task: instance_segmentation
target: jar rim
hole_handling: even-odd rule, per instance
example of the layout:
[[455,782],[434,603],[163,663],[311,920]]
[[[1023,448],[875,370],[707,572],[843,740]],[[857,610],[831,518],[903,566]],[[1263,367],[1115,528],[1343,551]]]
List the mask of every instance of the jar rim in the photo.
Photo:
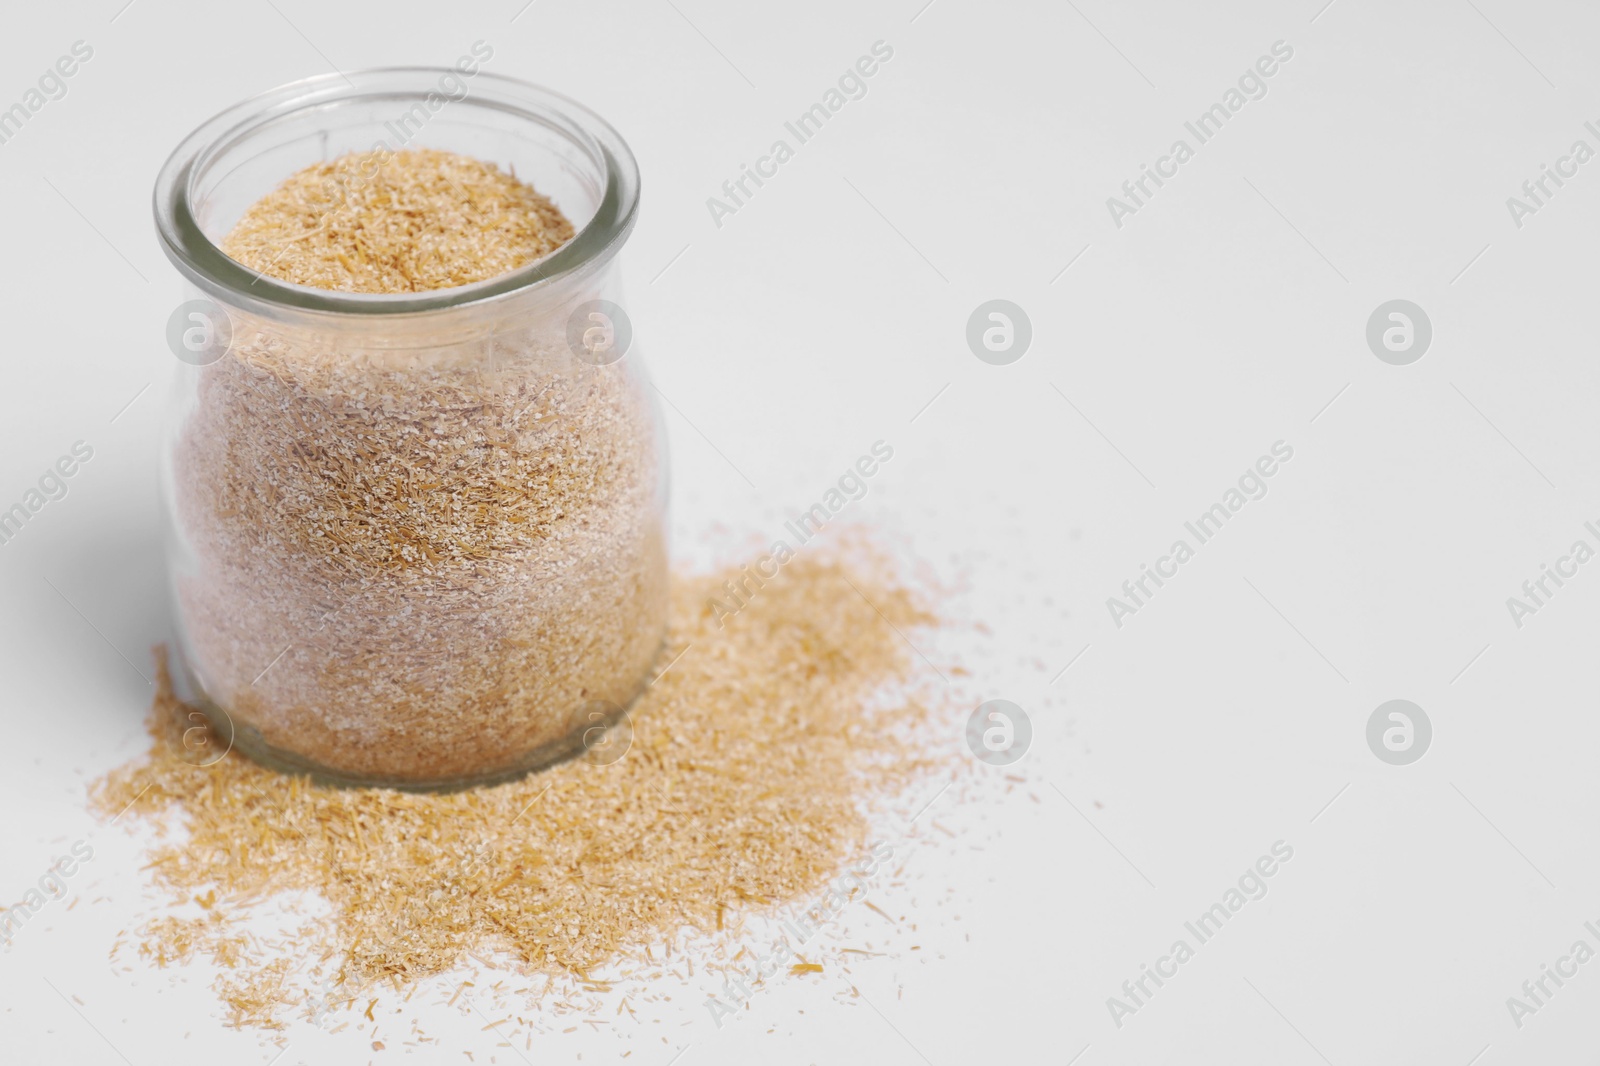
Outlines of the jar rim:
[[472,93],[462,99],[519,116],[556,130],[587,155],[605,181],[594,214],[575,236],[552,253],[507,273],[466,285],[414,293],[352,293],[300,285],[257,272],[227,255],[199,224],[194,207],[198,181],[222,149],[293,113],[376,99],[416,102],[437,91],[440,76],[460,73],[451,67],[410,66],[318,75],[290,82],[245,100],[217,114],[191,132],[170,155],[157,177],[152,198],[156,225],[164,252],[176,267],[204,291],[237,305],[366,316],[406,315],[476,305],[550,286],[564,278],[589,273],[609,261],[629,235],[637,218],[640,182],[637,162],[621,135],[594,111],[563,95],[516,78],[480,71],[471,79]]

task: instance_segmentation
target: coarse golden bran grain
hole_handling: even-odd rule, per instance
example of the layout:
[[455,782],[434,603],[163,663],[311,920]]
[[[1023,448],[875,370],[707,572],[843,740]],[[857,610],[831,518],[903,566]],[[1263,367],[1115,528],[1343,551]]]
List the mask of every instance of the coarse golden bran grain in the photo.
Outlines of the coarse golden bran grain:
[[[477,317],[364,316],[358,325],[233,310],[233,343],[218,361],[200,369],[170,454],[169,483],[181,551],[172,576],[183,625],[183,660],[208,699],[225,712],[252,753],[348,780],[432,788],[512,773],[559,754],[597,701],[626,706],[660,647],[667,597],[663,471],[655,420],[643,378],[626,364],[594,366],[575,358],[565,341],[566,302],[516,292]],[[468,284],[523,266],[572,238],[573,228],[549,200],[492,165],[437,150],[356,154],[306,168],[247,210],[222,245],[240,262],[288,281],[331,289],[390,294]]]
[[574,236],[573,225],[552,202],[525,183],[487,163],[451,152],[418,150],[353,153],[300,170],[248,209],[221,243],[224,253],[254,270],[298,284],[337,291],[389,294],[462,286],[508,273],[556,250]]
[[[689,930],[714,949],[701,962],[707,970],[738,956],[743,920],[814,893],[867,845],[878,815],[910,785],[954,766],[935,736],[944,693],[904,640],[937,622],[929,607],[891,575],[893,563],[858,544],[839,557],[808,547],[736,617],[719,624],[706,602],[734,572],[675,581],[669,637],[655,679],[630,711],[631,748],[615,763],[570,762],[508,784],[451,794],[336,789],[281,776],[233,754],[215,762],[214,738],[195,734],[191,711],[171,693],[163,657],[148,758],[108,774],[92,791],[95,809],[131,828],[148,823],[180,832],[155,839],[147,867],[174,907],[201,910],[194,918],[163,914],[135,932],[142,953],[160,966],[202,955],[228,973],[220,992],[234,1025],[280,1026],[291,1010],[346,1010],[369,987],[387,979],[398,989],[475,960],[522,972],[572,978],[593,993],[659,964]],[[272,942],[239,931],[280,892],[320,898],[330,912]],[[555,1010],[594,1011],[590,1004],[557,1003]],[[817,963],[801,961],[795,972],[814,973]]]

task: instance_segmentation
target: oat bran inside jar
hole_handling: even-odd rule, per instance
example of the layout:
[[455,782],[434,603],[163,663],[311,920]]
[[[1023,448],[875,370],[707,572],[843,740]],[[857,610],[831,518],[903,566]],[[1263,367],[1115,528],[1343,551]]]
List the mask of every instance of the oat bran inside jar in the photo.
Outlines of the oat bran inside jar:
[[421,312],[344,314],[277,307],[246,292],[225,304],[233,335],[227,351],[183,382],[167,458],[173,589],[186,668],[214,723],[242,751],[271,765],[345,783],[436,789],[500,779],[575,753],[597,722],[613,720],[640,690],[663,637],[668,593],[661,429],[636,357],[602,364],[576,357],[567,337],[573,309],[615,292],[611,263],[561,274],[552,255],[574,240],[576,228],[555,204],[507,170],[459,153],[420,149],[347,153],[303,168],[245,210],[218,245],[233,260],[269,280],[345,294],[431,294],[535,269],[526,287]]

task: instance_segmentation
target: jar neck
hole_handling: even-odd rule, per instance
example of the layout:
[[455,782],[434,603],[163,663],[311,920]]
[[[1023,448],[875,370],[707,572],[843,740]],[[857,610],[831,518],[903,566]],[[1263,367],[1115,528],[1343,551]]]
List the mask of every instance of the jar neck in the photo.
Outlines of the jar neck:
[[[465,309],[493,314],[527,302],[605,284],[606,268],[632,230],[637,216],[639,188],[638,166],[622,137],[593,111],[548,90],[480,70],[469,76],[450,68],[393,68],[311,78],[277,88],[222,112],[191,133],[166,162],[154,188],[154,211],[164,252],[189,281],[217,302],[266,318],[304,317],[409,318]],[[400,295],[337,292],[293,284],[247,268],[222,252],[219,240],[243,210],[303,166],[378,147],[438,147],[499,164],[553,198],[578,229],[574,238],[550,255],[499,277],[460,287]],[[414,134],[404,145],[395,145],[397,128]],[[444,83],[460,91],[442,95]]]

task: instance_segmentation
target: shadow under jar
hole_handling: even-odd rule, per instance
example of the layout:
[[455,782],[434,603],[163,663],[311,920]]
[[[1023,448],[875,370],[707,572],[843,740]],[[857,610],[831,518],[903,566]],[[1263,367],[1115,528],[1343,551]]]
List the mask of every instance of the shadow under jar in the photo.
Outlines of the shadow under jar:
[[[167,255],[195,290],[175,322],[192,321],[201,343],[173,347],[183,359],[162,453],[169,569],[184,679],[222,741],[264,764],[340,784],[443,790],[501,780],[582,752],[619,719],[639,692],[664,637],[667,605],[666,469],[662,423],[621,310],[616,257],[635,221],[639,183],[633,156],[615,130],[583,106],[531,85],[479,72],[465,95],[437,104],[445,71],[417,68],[317,77],[277,89],[221,113],[190,135],[165,164],[155,190],[156,224]],[[222,238],[249,207],[301,167],[392,144],[397,127],[413,135],[406,148],[437,148],[498,164],[552,199],[577,230],[556,252],[512,272],[467,286],[396,295],[351,293],[299,286],[250,270],[221,252]]]

